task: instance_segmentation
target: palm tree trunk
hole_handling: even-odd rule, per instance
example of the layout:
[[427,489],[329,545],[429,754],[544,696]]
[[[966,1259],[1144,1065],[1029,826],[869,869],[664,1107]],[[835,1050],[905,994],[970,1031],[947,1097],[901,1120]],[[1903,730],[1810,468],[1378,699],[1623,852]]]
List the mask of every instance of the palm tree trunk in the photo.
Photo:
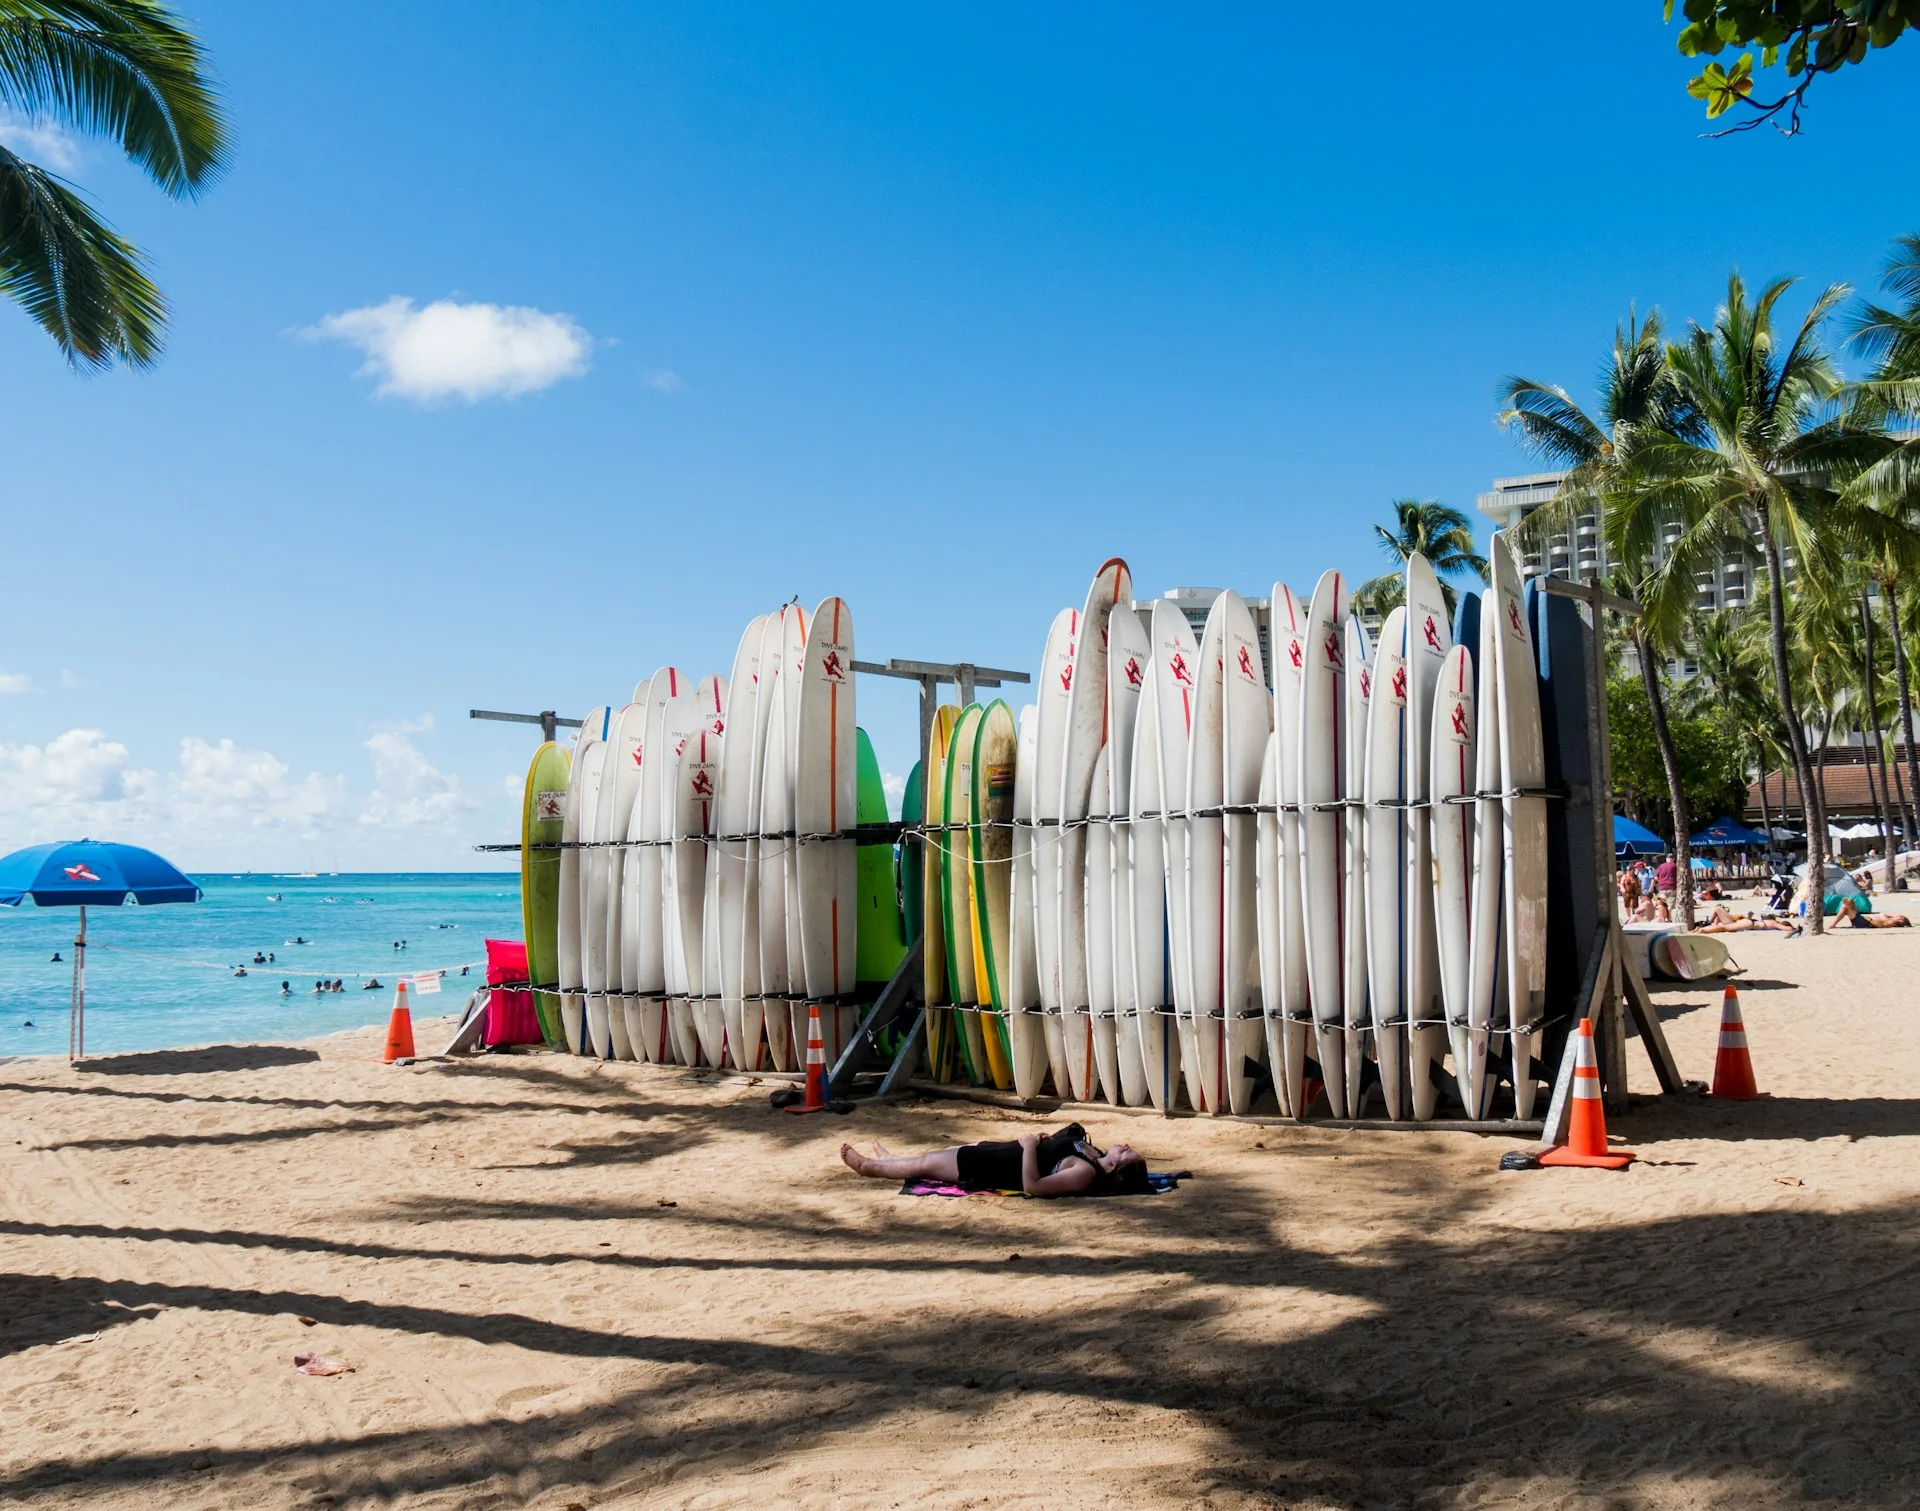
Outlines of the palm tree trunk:
[[1901,738],[1907,749],[1907,819],[1906,838],[1910,846],[1920,835],[1920,754],[1916,754],[1913,727],[1913,714],[1908,668],[1898,615],[1896,582],[1890,579],[1885,583],[1889,624],[1901,716]]
[[1683,929],[1691,929],[1694,921],[1693,883],[1690,862],[1690,817],[1678,758],[1665,708],[1663,687],[1658,665],[1650,648],[1643,639],[1636,636],[1633,643],[1648,701],[1651,723],[1666,775],[1674,834],[1673,852],[1676,863],[1676,920]]
[[1765,848],[1770,851],[1772,842],[1772,824],[1767,797],[1768,766],[1764,744],[1760,748],[1759,769],[1760,773],[1759,785],[1760,803],[1762,818],[1762,832],[1766,837]]
[[1861,603],[1863,630],[1863,656],[1864,688],[1873,744],[1873,761],[1879,776],[1876,809],[1882,832],[1885,862],[1884,870],[1886,887],[1891,892],[1894,872],[1893,809],[1878,703],[1877,678],[1871,608],[1867,592],[1863,589]]
[[[1771,655],[1775,684],[1804,806],[1811,806],[1813,781],[1804,732],[1794,702],[1788,647],[1781,554],[1768,511],[1764,504],[1756,509],[1764,557],[1768,572],[1768,601]],[[1807,826],[1809,896],[1808,925],[1811,934],[1824,934],[1825,869],[1827,839],[1822,802],[1822,816],[1817,825],[1810,816]]]

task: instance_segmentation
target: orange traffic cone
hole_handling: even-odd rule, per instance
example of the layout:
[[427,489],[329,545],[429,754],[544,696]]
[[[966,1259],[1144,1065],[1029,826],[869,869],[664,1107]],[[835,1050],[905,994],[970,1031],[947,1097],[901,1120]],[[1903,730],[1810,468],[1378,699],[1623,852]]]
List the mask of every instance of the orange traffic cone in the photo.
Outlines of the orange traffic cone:
[[1749,1052],[1736,987],[1729,981],[1723,993],[1723,1015],[1710,1095],[1716,1098],[1748,1100],[1760,1097]]
[[785,1107],[785,1111],[796,1114],[820,1112],[827,1109],[826,1088],[826,1065],[819,1007],[818,1003],[810,1003],[806,1063],[804,1102],[800,1105]]
[[407,1001],[407,984],[402,980],[398,985],[387,1034],[384,1061],[389,1064],[400,1058],[414,1058],[415,1050],[410,1012]]
[[1569,1113],[1568,1143],[1538,1156],[1539,1165],[1620,1169],[1631,1163],[1636,1156],[1630,1151],[1613,1151],[1608,1146],[1591,1018],[1583,1018],[1579,1025]]

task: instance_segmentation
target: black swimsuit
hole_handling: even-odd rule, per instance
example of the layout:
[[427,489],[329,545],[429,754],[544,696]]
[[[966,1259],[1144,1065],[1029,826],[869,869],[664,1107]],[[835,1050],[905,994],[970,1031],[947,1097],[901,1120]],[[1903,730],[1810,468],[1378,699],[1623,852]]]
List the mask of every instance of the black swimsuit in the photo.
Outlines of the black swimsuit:
[[[1018,1141],[991,1141],[959,1146],[956,1152],[958,1183],[968,1191],[1024,1190],[1022,1149]],[[1035,1153],[1040,1177],[1052,1174],[1066,1159],[1079,1158],[1094,1166],[1096,1177],[1102,1174],[1095,1155],[1082,1148],[1086,1134],[1080,1124],[1043,1137]]]

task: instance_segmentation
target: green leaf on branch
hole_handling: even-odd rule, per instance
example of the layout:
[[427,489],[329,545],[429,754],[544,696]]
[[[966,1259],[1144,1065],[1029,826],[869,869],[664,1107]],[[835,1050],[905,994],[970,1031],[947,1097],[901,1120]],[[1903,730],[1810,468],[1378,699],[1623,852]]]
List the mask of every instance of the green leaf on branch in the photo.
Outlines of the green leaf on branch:
[[1752,54],[1742,54],[1729,71],[1716,63],[1707,65],[1701,74],[1689,81],[1687,88],[1690,96],[1706,101],[1708,119],[1717,118],[1752,90]]

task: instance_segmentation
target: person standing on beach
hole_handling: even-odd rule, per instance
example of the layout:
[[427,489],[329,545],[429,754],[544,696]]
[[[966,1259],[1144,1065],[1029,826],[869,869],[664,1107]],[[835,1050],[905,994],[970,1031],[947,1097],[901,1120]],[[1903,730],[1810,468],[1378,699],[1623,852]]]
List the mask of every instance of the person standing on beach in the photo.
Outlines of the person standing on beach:
[[1655,888],[1670,911],[1675,906],[1675,894],[1677,890],[1678,868],[1674,858],[1671,854],[1665,854],[1655,872]]

